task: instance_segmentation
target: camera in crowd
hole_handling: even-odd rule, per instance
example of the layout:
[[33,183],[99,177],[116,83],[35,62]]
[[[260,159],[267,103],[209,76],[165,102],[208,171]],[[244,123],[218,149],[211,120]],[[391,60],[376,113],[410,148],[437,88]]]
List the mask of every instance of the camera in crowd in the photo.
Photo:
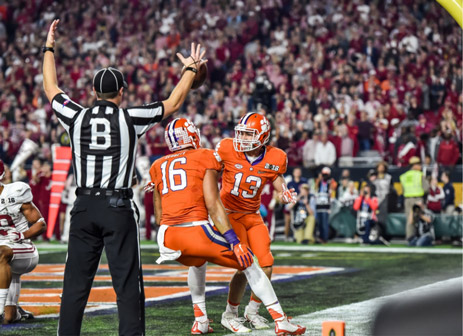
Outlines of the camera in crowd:
[[423,214],[424,214],[423,207],[421,203],[415,203],[412,208],[413,216],[413,217],[415,221],[420,219]]
[[262,74],[257,76],[255,81],[254,88],[252,95],[254,107],[260,104],[269,109],[272,105],[272,96],[275,90],[273,85],[265,74]]

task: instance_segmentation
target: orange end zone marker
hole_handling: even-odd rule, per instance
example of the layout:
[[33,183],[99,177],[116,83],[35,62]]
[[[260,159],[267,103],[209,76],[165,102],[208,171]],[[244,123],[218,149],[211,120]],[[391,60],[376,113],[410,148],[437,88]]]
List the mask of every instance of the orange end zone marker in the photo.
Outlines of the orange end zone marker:
[[322,336],[344,336],[345,334],[345,322],[343,321],[326,321],[322,323]]

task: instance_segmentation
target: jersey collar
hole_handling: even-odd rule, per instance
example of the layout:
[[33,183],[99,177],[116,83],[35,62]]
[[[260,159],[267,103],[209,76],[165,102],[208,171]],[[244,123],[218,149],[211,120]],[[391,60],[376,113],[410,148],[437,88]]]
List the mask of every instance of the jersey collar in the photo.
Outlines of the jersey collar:
[[117,110],[119,110],[119,107],[114,103],[109,101],[103,100],[98,100],[95,102],[95,106],[109,106],[115,108]]
[[265,156],[266,152],[266,146],[264,146],[264,150],[260,156],[259,154],[259,156],[255,161],[251,163],[248,158],[246,154],[247,153],[243,153],[246,159],[251,165],[252,166],[256,165],[262,161],[264,156]]

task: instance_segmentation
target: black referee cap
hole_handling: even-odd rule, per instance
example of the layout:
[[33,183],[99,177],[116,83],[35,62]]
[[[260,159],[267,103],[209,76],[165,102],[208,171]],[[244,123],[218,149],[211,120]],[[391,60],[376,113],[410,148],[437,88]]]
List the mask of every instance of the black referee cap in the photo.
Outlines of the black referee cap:
[[96,91],[100,93],[104,93],[117,92],[122,87],[126,88],[128,87],[127,83],[124,78],[123,74],[118,70],[112,67],[108,67],[100,70],[95,74],[93,81],[93,85]]

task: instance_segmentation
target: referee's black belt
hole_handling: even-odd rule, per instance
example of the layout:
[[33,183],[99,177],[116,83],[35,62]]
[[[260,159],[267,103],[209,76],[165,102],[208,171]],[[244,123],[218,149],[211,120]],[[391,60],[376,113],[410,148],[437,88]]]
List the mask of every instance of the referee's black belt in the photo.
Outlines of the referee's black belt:
[[131,199],[133,196],[133,190],[129,188],[115,189],[88,188],[84,188],[80,187],[76,189],[76,195],[79,196],[90,196],[101,197],[103,198],[115,196],[122,199]]

